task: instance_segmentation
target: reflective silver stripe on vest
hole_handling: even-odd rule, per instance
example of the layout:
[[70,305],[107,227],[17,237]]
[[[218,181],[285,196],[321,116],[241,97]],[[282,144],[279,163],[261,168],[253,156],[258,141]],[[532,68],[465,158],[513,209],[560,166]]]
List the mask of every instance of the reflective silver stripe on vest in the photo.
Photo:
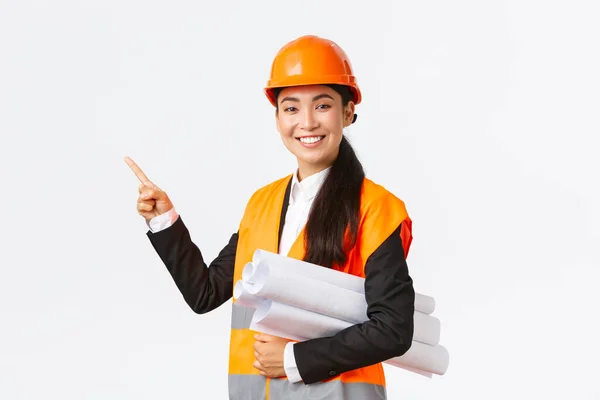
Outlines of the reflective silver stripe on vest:
[[[261,375],[253,375],[231,374],[228,376],[229,390],[229,400],[266,400],[266,378]],[[275,399],[272,396],[271,399]]]
[[[386,387],[365,383],[344,383],[339,380],[324,382],[319,382],[307,385],[301,382],[297,383],[291,383],[285,379],[270,379],[269,388],[269,400],[382,400],[386,400]],[[229,400],[266,400],[266,378],[260,375],[229,374],[228,378],[229,386]]]
[[251,323],[252,317],[256,309],[235,304],[232,305],[231,326],[232,329],[238,329],[249,328]]
[[275,379],[270,380],[270,400],[319,400],[323,399],[332,400],[386,400],[386,390],[383,386],[365,383],[345,383],[339,380],[324,382],[319,382],[307,385],[301,382],[297,383],[291,383],[287,380]]

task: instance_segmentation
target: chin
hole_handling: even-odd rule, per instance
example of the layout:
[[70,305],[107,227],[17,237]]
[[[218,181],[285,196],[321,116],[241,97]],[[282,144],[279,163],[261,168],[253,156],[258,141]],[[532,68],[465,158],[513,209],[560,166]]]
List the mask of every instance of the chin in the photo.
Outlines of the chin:
[[310,149],[303,147],[301,144],[295,143],[287,148],[295,156],[298,161],[307,165],[312,165],[317,166],[327,162],[328,157],[329,153],[326,148],[320,148]]

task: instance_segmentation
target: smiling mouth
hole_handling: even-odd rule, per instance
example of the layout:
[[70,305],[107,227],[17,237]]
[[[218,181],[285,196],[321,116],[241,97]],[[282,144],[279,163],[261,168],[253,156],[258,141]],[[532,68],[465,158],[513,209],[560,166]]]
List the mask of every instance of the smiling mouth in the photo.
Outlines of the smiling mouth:
[[301,137],[296,139],[300,141],[301,142],[307,144],[311,144],[316,143],[322,140],[325,136],[312,136],[310,137]]

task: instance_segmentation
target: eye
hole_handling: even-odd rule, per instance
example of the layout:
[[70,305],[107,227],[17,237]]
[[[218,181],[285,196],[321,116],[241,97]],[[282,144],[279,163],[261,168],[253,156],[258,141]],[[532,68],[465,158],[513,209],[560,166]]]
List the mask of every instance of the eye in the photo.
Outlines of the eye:
[[295,107],[291,106],[284,108],[284,111],[287,112],[292,112],[298,110]]
[[317,106],[317,109],[326,109],[331,107],[330,105],[326,104],[321,104]]

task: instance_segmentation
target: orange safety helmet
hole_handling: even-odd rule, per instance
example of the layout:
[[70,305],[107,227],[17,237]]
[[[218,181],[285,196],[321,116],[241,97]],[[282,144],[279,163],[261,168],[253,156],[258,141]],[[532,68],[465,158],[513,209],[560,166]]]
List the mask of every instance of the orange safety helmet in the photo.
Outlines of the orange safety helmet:
[[266,95],[273,106],[277,106],[273,89],[292,86],[324,84],[335,84],[349,86],[355,104],[359,104],[361,100],[361,92],[356,81],[349,58],[343,50],[333,41],[312,35],[306,35],[289,42],[280,49],[272,63],[271,74],[264,90]]

